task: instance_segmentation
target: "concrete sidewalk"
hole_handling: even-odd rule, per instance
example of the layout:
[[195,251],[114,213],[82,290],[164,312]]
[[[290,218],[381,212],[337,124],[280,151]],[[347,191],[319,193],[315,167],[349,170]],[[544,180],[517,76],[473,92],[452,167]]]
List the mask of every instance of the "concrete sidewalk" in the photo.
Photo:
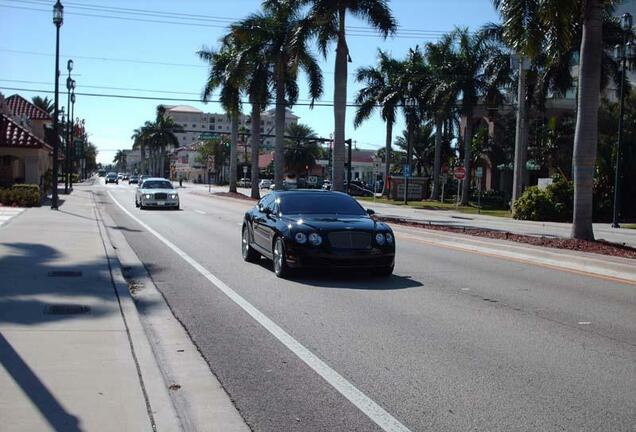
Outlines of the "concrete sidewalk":
[[28,209],[13,218],[10,224],[0,227],[0,345],[0,429],[10,431],[129,431],[180,430],[181,426],[149,346],[117,263],[103,238],[105,227],[97,220],[92,193],[77,186],[71,195],[61,195],[59,212],[46,207]]

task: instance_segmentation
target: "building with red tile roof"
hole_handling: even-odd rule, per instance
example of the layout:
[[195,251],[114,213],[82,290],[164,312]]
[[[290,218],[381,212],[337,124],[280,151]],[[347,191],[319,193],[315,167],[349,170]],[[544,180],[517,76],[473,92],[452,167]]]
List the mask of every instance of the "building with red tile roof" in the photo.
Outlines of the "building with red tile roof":
[[[11,105],[7,104],[8,99],[4,99],[0,93],[0,186],[9,186],[16,183],[23,183],[43,185],[44,175],[50,168],[52,160],[51,155],[53,148],[44,141],[44,127],[41,123],[42,136],[38,136],[35,130],[29,128],[30,123],[22,121],[29,112],[30,108],[23,103],[24,99],[20,97],[13,97]],[[24,114],[18,117],[10,106],[16,107]],[[49,116],[49,120],[38,118],[35,122],[42,122],[51,121]],[[41,117],[37,110],[36,110],[31,113]]]

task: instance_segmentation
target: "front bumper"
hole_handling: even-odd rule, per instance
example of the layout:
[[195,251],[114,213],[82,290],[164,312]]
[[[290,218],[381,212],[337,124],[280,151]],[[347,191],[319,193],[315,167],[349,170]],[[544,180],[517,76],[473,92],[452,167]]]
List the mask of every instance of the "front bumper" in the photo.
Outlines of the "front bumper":
[[141,205],[144,207],[179,207],[179,199],[172,199],[168,198],[164,200],[158,200],[153,198],[147,199],[149,198],[141,198]]
[[299,268],[318,269],[322,268],[337,269],[376,269],[389,267],[394,265],[395,256],[395,252],[394,248],[386,247],[382,248],[378,247],[373,247],[369,249],[333,250],[327,247],[314,247],[295,244],[287,244],[287,263],[290,268]]

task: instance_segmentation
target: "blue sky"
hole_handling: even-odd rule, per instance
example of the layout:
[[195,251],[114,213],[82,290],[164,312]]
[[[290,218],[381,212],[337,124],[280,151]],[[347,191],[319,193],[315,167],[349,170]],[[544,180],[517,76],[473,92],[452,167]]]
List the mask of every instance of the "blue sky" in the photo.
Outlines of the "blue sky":
[[[194,99],[198,98],[205,81],[207,69],[194,53],[203,46],[216,46],[229,20],[241,18],[259,9],[261,0],[75,0],[62,1],[65,7],[64,25],[61,30],[61,51],[62,88],[66,77],[66,60],[74,59],[74,77],[77,83],[76,92]],[[52,90],[54,74],[55,30],[51,20],[53,0],[0,0],[0,90],[7,96],[17,92],[28,98],[43,93],[11,90],[7,87]],[[396,37],[384,41],[376,35],[350,36],[348,40],[352,58],[349,68],[349,102],[359,87],[351,75],[359,67],[375,63],[377,48],[389,51],[396,57],[403,57],[409,48],[435,40],[440,34],[457,26],[475,29],[487,22],[498,20],[490,0],[394,0],[389,3],[401,28]],[[77,95],[75,115],[85,119],[90,139],[99,148],[99,162],[110,162],[116,150],[130,148],[132,131],[145,121],[153,119],[156,105],[165,101],[104,98]],[[347,111],[347,137],[351,137],[359,148],[382,148],[386,127],[377,114],[357,130],[353,128],[354,107]],[[293,111],[322,136],[329,136],[333,129],[333,111],[331,107],[315,107],[295,106]],[[333,46],[332,53],[322,62],[325,85],[324,102],[333,101]],[[165,102],[172,104],[188,104],[208,112],[222,112],[217,103]],[[153,16],[152,12],[190,14],[183,21],[176,14],[169,17]],[[363,22],[348,17],[348,26],[366,26]],[[306,87],[301,76],[301,100],[307,99]],[[145,12],[115,11],[111,8],[137,9]],[[401,121],[394,130],[397,135],[404,125]],[[60,102],[66,106],[66,93]],[[176,20],[188,24],[173,24]]]

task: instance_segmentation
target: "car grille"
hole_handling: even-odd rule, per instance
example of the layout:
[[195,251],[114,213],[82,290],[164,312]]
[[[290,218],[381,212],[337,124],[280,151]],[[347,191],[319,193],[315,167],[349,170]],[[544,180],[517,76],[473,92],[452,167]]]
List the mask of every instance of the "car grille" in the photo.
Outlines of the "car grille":
[[366,249],[370,247],[372,238],[370,233],[355,231],[340,231],[338,232],[333,232],[328,234],[329,241],[332,247],[336,249]]
[[155,199],[159,200],[163,200],[167,199],[167,194],[165,193],[155,193],[154,196]]

